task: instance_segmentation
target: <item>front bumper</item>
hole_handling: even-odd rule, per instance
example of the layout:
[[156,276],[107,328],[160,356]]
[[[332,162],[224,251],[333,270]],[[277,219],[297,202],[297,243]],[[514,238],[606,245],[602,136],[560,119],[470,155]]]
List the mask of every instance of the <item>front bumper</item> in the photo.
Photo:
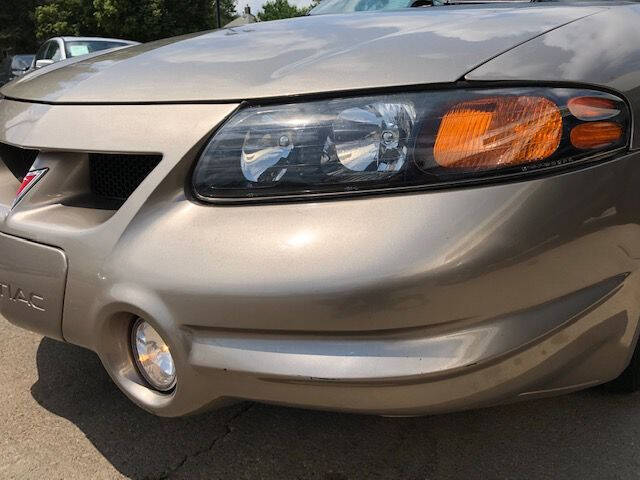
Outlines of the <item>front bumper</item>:
[[[310,407],[402,415],[450,411],[581,388],[614,379],[628,363],[636,341],[639,309],[640,210],[638,154],[632,153],[596,166],[529,181],[455,190],[310,203],[224,207],[197,204],[189,199],[183,184],[201,146],[215,126],[234,109],[234,105],[142,106],[48,106],[9,102],[0,112],[0,141],[41,150],[36,162],[51,172],[11,211],[10,179],[0,171],[0,231],[65,251],[68,266],[63,316],[39,326],[38,331],[96,351],[116,383],[139,405],[160,415],[182,415],[238,398]],[[162,162],[117,212],[74,207],[62,202],[74,167],[86,151],[113,151],[116,144],[118,151],[163,153]],[[148,390],[132,365],[128,348],[128,327],[134,315],[152,322],[170,344],[177,365],[178,385],[170,395]],[[33,328],[21,315],[3,312],[12,322]],[[97,117],[105,120],[99,136],[91,132]],[[173,119],[151,128],[157,118]]]

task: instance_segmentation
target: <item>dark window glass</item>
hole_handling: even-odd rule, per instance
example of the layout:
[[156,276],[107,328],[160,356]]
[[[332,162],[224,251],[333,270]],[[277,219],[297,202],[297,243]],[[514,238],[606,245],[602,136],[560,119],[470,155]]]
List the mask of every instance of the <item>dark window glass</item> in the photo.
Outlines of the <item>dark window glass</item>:
[[36,60],[40,60],[45,58],[45,55],[50,44],[50,42],[45,42],[39,49],[37,52],[36,56]]
[[46,52],[45,59],[49,59],[54,61],[54,62],[58,61],[62,59],[62,53],[59,45],[57,41],[51,41],[49,47]]
[[11,67],[12,70],[25,70],[29,68],[32,62],[34,55],[17,55],[12,58]]
[[127,43],[114,41],[100,41],[89,40],[85,41],[69,41],[65,43],[65,47],[67,58],[70,58],[88,54],[95,52],[118,47],[122,47],[128,45]]

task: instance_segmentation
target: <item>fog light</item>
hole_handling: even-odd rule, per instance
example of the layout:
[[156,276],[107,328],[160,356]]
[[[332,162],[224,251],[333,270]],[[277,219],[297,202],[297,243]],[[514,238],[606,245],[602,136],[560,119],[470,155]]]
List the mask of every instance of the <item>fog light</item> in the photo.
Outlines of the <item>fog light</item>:
[[165,392],[170,390],[176,385],[176,374],[174,362],[168,346],[157,331],[148,323],[142,319],[138,319],[133,326],[131,339],[133,356],[140,373],[151,386],[157,390]]

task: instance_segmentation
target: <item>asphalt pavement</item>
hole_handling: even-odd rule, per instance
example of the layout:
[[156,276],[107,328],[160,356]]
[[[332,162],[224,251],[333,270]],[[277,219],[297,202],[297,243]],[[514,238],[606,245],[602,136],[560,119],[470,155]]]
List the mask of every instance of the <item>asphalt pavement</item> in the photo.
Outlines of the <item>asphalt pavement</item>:
[[159,419],[135,407],[119,392],[103,370],[96,356],[85,350],[19,330],[0,319],[0,479],[112,479],[116,478],[237,479],[314,479],[333,480],[356,479],[535,479],[539,478],[640,479],[640,395],[616,395],[599,388],[551,399],[438,416],[414,418],[386,418],[300,410],[248,403],[182,419]]

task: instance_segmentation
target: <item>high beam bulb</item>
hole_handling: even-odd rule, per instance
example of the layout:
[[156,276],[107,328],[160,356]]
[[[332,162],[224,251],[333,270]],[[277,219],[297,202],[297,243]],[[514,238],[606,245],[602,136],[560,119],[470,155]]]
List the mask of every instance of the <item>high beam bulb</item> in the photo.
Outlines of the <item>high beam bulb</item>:
[[337,117],[332,126],[332,140],[338,160],[344,167],[353,172],[398,172],[403,166],[407,156],[407,140],[411,133],[415,119],[415,111],[412,104],[398,103],[377,103],[360,107],[351,108],[341,112]]

